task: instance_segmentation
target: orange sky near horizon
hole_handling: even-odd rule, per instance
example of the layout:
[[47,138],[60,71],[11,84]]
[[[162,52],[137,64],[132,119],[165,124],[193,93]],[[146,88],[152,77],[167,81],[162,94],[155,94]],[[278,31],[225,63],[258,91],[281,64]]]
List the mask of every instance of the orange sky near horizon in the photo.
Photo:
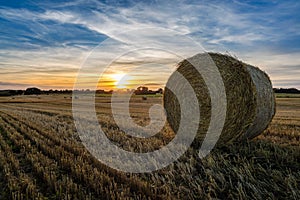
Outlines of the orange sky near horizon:
[[[77,75],[77,70],[72,70],[74,71],[62,73],[38,73],[33,71],[31,72],[29,71],[19,75],[16,80],[15,74],[6,74],[6,76],[3,76],[0,82],[5,82],[7,85],[4,87],[0,88],[1,90],[10,89],[20,89],[24,90],[30,87],[36,87],[44,90],[55,89],[61,90],[66,89],[72,90],[76,81]],[[161,88],[164,88],[167,78],[158,77],[155,73],[152,74],[143,72],[143,75],[140,75],[131,73],[127,73],[123,71],[107,71],[100,77],[99,75],[99,80],[97,84],[97,89],[102,89],[107,91],[111,90],[126,89],[135,89],[140,86],[147,86],[149,89],[154,90]],[[88,78],[86,82],[82,88],[83,89],[89,89],[95,87],[95,84],[89,83]]]
[[[72,90],[75,82],[75,78],[66,78],[60,79],[48,77],[34,77],[24,80],[17,80],[8,85],[4,88],[1,88],[0,90],[15,89],[15,90],[20,89],[24,90],[27,88],[32,87],[36,87],[44,90],[55,89],[61,90],[68,89]],[[144,82],[139,80],[129,79],[122,80],[123,74],[122,74],[111,75],[113,76],[109,79],[101,79],[97,85],[97,89],[102,89],[107,91],[111,90],[128,89],[135,89],[140,86],[145,86],[152,90],[154,90],[165,87],[164,86],[164,85],[156,83],[150,83]],[[89,89],[92,87],[87,86],[82,88],[83,89]],[[10,83],[8,80],[7,83]]]

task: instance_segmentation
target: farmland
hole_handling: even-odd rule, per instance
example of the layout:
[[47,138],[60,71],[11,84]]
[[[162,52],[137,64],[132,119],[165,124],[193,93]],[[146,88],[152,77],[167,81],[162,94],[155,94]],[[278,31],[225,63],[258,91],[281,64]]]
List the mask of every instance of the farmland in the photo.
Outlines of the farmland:
[[[110,168],[96,160],[82,145],[76,131],[72,116],[72,100],[70,95],[52,95],[0,97],[0,199],[210,199],[214,198],[227,199],[300,199],[300,97],[286,98],[282,95],[277,100],[276,115],[269,127],[263,134],[253,140],[242,143],[227,144],[216,149],[203,160],[198,159],[193,149],[189,149],[176,163],[153,173],[137,174],[124,173]],[[111,112],[109,96],[97,96],[96,101],[97,115],[101,126],[109,139],[127,151],[144,152],[160,148],[172,140],[174,134],[167,124],[157,136],[146,139],[130,138],[115,125]],[[131,115],[136,123],[144,126],[149,123],[149,117],[147,111],[152,104],[162,102],[162,98],[153,96],[143,100],[139,97],[131,99]]]

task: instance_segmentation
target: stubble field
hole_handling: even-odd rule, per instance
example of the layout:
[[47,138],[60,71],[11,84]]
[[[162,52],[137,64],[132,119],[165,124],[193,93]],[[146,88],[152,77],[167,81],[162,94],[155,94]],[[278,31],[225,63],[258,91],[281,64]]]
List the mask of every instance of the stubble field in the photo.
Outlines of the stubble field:
[[[110,168],[96,160],[82,145],[76,131],[72,116],[72,102],[71,95],[42,95],[38,96],[0,97],[0,199],[211,199],[215,198],[222,199],[300,199],[300,98],[277,98],[277,107],[276,115],[269,127],[263,134],[253,140],[242,143],[228,144],[213,150],[211,154],[202,160],[195,156],[195,150],[190,149],[175,163],[161,170],[152,173],[138,174],[125,173]],[[96,109],[100,124],[109,139],[122,148],[129,151],[142,152],[158,149],[171,141],[174,136],[173,131],[166,125],[159,134],[148,139],[140,139],[129,137],[117,127],[113,119],[110,108],[110,98],[98,96],[96,100]],[[148,108],[155,103],[161,103],[161,97],[149,97],[146,101],[137,96],[131,99],[131,116],[137,124],[144,125],[149,124]]]

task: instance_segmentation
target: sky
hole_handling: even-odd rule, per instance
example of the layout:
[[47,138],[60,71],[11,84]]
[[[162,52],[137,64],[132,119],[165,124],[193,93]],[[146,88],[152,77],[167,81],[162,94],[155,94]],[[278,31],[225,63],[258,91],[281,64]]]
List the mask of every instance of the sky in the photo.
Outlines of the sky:
[[[294,87],[300,89],[300,1],[292,0],[264,0],[258,1],[240,0],[189,0],[161,1],[157,0],[143,1],[116,1],[78,0],[66,1],[12,0],[6,1],[2,0],[0,6],[0,89],[25,89],[29,87],[38,87],[42,89],[72,89],[76,80],[79,71],[85,63],[93,63],[94,67],[103,68],[107,63],[106,58],[113,58],[111,66],[100,75],[95,72],[89,72],[95,76],[101,77],[100,84],[104,89],[125,88],[130,86],[135,87],[140,83],[154,88],[163,87],[179,59],[167,50],[185,46],[180,40],[185,37],[202,46],[205,51],[221,52],[232,55],[245,62],[259,67],[269,74],[274,87]],[[173,36],[173,45],[163,49],[134,51],[127,47],[138,41],[146,41],[148,37],[152,43],[164,45],[166,41],[164,29],[176,32],[175,40]],[[126,53],[119,57],[113,57],[121,50]],[[193,53],[187,50],[183,48],[184,52]],[[90,57],[97,59],[92,62]]]

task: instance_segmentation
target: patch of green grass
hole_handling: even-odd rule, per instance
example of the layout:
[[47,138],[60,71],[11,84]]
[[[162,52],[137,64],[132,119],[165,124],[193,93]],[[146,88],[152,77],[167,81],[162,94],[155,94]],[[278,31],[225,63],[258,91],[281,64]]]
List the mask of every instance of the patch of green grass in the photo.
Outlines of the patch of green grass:
[[281,93],[275,93],[276,98],[300,98],[300,94],[295,94]]

